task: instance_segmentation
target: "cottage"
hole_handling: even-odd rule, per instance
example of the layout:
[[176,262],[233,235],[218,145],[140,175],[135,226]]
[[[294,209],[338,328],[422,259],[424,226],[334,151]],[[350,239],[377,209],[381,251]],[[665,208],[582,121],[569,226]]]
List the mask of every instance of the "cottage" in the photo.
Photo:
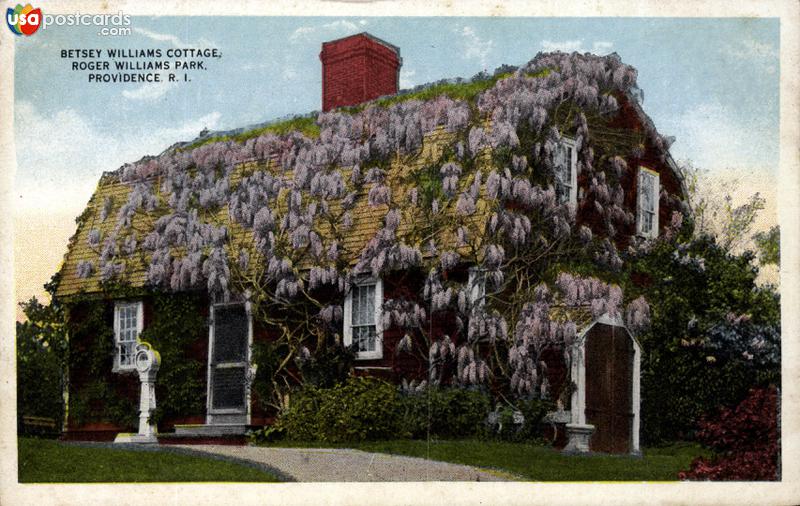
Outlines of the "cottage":
[[134,356],[139,340],[162,352],[156,388],[158,405],[151,417],[163,436],[225,437],[268,424],[304,376],[299,365],[321,350],[340,342],[355,349],[355,373],[380,376],[415,389],[448,385],[505,392],[508,396],[550,398],[564,410],[553,414],[567,423],[570,451],[638,452],[640,346],[634,336],[649,312],[645,298],[628,301],[608,273],[620,272],[625,259],[675,231],[686,211],[682,181],[664,139],[641,109],[635,71],[616,57],[558,53],[540,54],[522,67],[398,94],[400,49],[366,33],[322,44],[322,114],[269,124],[251,131],[207,134],[104,175],[79,222],[59,274],[56,296],[68,306],[71,325],[67,438],[111,439],[136,421],[139,384]]

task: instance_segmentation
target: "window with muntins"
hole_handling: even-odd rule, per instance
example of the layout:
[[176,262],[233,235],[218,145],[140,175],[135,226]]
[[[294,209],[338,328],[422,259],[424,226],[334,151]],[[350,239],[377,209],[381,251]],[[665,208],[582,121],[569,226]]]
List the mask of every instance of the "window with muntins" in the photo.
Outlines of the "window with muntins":
[[142,330],[143,322],[142,302],[127,302],[125,303],[116,303],[115,308],[114,326],[115,336],[116,352],[114,364],[114,370],[131,370],[135,368],[134,359],[134,353],[138,337]]
[[658,221],[659,205],[659,197],[660,189],[658,173],[644,167],[640,167],[639,171],[638,184],[637,234],[647,238],[654,238],[658,236],[659,225]]
[[556,191],[559,204],[570,204],[573,206],[577,206],[577,154],[575,141],[568,138],[562,138],[558,145],[555,160]]
[[356,359],[371,359],[382,358],[382,348],[381,309],[383,302],[381,280],[373,280],[358,283],[352,287],[345,301],[344,316],[344,341],[347,346],[356,344]]

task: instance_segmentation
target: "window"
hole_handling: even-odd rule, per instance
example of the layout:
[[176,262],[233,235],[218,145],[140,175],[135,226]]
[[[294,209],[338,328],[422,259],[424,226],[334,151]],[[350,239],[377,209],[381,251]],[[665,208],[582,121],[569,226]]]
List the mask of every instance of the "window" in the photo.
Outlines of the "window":
[[113,371],[134,370],[135,366],[134,361],[134,353],[137,342],[136,341],[143,328],[143,314],[142,301],[136,302],[119,302],[115,304],[114,319],[114,329],[116,349]]
[[469,268],[468,284],[470,299],[470,303],[471,307],[479,307],[485,304],[486,289],[485,282],[485,271],[475,267]]
[[382,280],[377,280],[365,280],[357,283],[352,287],[345,300],[344,309],[344,342],[346,346],[356,343],[356,359],[378,359],[383,357],[381,319],[381,310],[383,302]]
[[556,192],[559,204],[567,203],[573,206],[577,206],[577,154],[575,140],[563,137],[557,148],[555,159]]
[[658,236],[659,225],[658,221],[659,207],[659,174],[656,172],[644,167],[640,167],[638,180],[637,213],[637,234],[647,238],[654,238]]

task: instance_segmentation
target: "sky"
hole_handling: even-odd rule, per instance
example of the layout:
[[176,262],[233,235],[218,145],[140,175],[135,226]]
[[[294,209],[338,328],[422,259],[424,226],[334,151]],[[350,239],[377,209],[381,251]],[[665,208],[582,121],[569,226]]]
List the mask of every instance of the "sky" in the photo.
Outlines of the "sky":
[[[774,197],[779,155],[779,21],[766,18],[611,18],[391,17],[135,17],[131,17],[131,35],[114,37],[99,37],[97,27],[49,26],[30,37],[15,37],[15,129],[17,165],[15,180],[15,274],[18,301],[42,294],[41,286],[58,268],[77,217],[90,197],[101,174],[148,154],[156,154],[177,141],[192,140],[202,129],[223,130],[321,109],[320,45],[325,41],[365,31],[400,47],[403,62],[399,85],[406,88],[444,78],[465,77],[506,64],[521,65],[541,51],[562,50],[606,54],[614,52],[638,70],[638,83],[644,94],[643,107],[662,134],[675,136],[672,155],[719,176],[739,175],[772,199],[767,205],[774,216]],[[72,71],[70,61],[60,57],[63,49],[108,48],[133,49],[216,48],[223,57],[207,61],[207,70],[192,72],[190,82],[151,84],[88,83],[86,73]]]

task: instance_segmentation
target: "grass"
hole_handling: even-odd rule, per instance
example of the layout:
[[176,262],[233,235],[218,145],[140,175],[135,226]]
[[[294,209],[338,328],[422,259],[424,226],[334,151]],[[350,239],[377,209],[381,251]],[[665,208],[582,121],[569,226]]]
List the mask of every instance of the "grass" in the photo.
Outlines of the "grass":
[[[387,107],[394,104],[410,100],[419,100],[424,101],[433,99],[441,95],[445,95],[455,100],[473,101],[477,95],[493,86],[498,80],[510,76],[510,72],[471,82],[435,84],[416,92],[404,93],[385,97],[355,106],[340,108],[341,112],[353,114],[370,105],[375,105],[379,107]],[[231,140],[240,143],[269,132],[279,135],[284,135],[292,131],[297,131],[309,137],[314,138],[319,136],[320,128],[316,123],[317,116],[298,116],[232,135],[210,137],[198,140],[180,149],[185,152],[209,143]],[[546,73],[535,74],[528,74],[533,77],[540,77]]]
[[413,100],[428,101],[444,94],[454,100],[473,101],[477,95],[493,86],[499,80],[512,75],[509,73],[505,73],[485,79],[477,80],[473,82],[451,83],[442,83],[433,85],[416,92],[394,95],[375,100],[374,104],[378,106],[385,107],[404,101]]
[[277,477],[260,469],[233,462],[163,451],[143,451],[81,446],[50,440],[27,438],[18,438],[19,483],[71,483],[134,482],[197,482],[204,481],[227,482],[273,482],[280,481]]
[[568,456],[552,448],[533,444],[472,440],[444,440],[440,441],[392,440],[388,441],[366,442],[332,445],[328,444],[289,442],[274,443],[270,446],[332,446],[354,448],[366,451],[410,456],[500,470],[514,474],[527,481],[676,481],[679,471],[687,469],[694,458],[701,455],[709,455],[708,451],[695,444],[681,443],[662,448],[644,448],[642,457],[611,455]]
[[179,149],[182,151],[189,151],[209,143],[228,141],[234,141],[238,143],[242,143],[248,140],[269,132],[279,136],[295,131],[312,138],[318,137],[320,132],[320,128],[316,123],[316,116],[298,116],[273,123],[257,128],[244,131],[234,135],[217,136],[200,139]]
[[[410,100],[418,100],[425,101],[433,99],[443,94],[454,100],[472,101],[482,92],[494,86],[497,81],[513,75],[509,72],[473,81],[434,84],[415,92],[401,93],[354,106],[340,108],[340,112],[354,114],[370,105],[385,107],[398,103]],[[181,151],[189,151],[209,143],[227,141],[233,141],[241,143],[269,132],[273,133],[279,136],[295,131],[311,138],[317,138],[320,133],[320,128],[316,121],[316,115],[299,115],[288,119],[278,121],[233,135],[223,135],[199,139],[192,143],[179,149]],[[545,69],[537,73],[527,73],[527,77],[544,77],[551,73],[551,69]]]

